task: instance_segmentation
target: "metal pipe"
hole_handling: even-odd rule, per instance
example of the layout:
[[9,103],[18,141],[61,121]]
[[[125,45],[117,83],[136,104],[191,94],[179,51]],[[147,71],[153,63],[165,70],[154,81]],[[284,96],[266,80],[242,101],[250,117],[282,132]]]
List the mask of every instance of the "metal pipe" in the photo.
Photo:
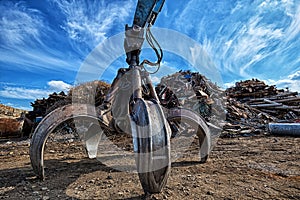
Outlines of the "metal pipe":
[[300,123],[269,123],[269,130],[271,134],[286,136],[300,136]]

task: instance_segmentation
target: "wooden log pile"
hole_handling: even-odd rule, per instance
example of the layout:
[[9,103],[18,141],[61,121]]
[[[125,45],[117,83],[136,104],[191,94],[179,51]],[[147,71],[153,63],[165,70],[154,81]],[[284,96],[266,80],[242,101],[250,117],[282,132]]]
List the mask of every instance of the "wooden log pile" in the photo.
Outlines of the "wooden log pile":
[[263,112],[275,117],[280,121],[286,121],[293,122],[294,120],[298,120],[300,116],[300,96],[298,96],[298,92],[284,92],[273,96],[254,99],[247,101],[247,104],[253,108],[255,108]]
[[276,86],[270,86],[256,79],[237,82],[235,86],[227,89],[226,91],[227,97],[227,114],[226,119],[227,123],[223,128],[223,136],[231,136],[258,133],[268,133],[268,125],[271,122],[287,122],[289,123],[298,122],[300,118],[300,98],[297,92],[291,92],[287,90],[277,89]]
[[260,98],[268,96],[272,96],[283,92],[283,90],[279,90],[275,88],[277,87],[273,85],[270,86],[264,83],[264,82],[257,79],[250,79],[252,80],[248,80],[237,82],[236,82],[235,86],[227,89],[226,92],[227,95],[232,98],[238,99],[238,100],[243,102],[254,98]]

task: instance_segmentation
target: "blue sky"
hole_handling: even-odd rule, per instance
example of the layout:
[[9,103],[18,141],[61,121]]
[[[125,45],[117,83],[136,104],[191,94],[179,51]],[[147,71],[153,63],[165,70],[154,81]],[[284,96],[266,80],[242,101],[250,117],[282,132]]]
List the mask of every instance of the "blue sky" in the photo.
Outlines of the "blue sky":
[[[111,37],[122,32],[126,23],[131,25],[137,0],[85,0],[30,0],[24,1],[0,0],[0,103],[31,110],[30,103],[37,98],[47,97],[49,93],[66,90],[75,83],[78,70],[85,59],[94,48]],[[166,28],[183,34],[200,44],[213,63],[222,80],[218,83],[224,87],[232,85],[236,81],[252,78],[258,78],[265,81],[269,84],[276,84],[279,88],[287,87],[295,91],[300,91],[300,0],[187,0],[175,1],[167,0],[156,22],[155,27]],[[161,71],[152,78],[157,82],[161,76],[177,71],[182,68],[190,68],[188,61],[166,51]],[[112,80],[118,67],[124,67],[123,56],[113,63],[113,67],[105,77],[98,77],[108,81]],[[145,51],[145,55],[151,56],[150,51]],[[181,40],[177,40],[176,43],[180,44]]]

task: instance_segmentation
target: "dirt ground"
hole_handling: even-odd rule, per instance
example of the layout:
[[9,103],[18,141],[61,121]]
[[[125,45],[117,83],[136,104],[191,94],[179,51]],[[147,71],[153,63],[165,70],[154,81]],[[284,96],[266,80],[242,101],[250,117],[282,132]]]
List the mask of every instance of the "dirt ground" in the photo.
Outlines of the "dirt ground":
[[[161,193],[146,197],[150,199],[300,199],[300,138],[265,136],[255,136],[251,137],[227,138],[218,140],[210,155],[207,163],[199,165],[197,154],[187,151],[184,156],[172,163],[171,173],[166,186]],[[44,182],[37,179],[30,165],[29,153],[29,140],[0,141],[0,199],[40,199],[44,200],[51,199],[141,199],[145,198],[143,191],[136,173],[117,170],[101,163],[96,159],[88,159],[83,146],[79,144],[74,144],[60,147],[56,147],[56,151],[51,151],[45,162],[46,168],[46,178]]]

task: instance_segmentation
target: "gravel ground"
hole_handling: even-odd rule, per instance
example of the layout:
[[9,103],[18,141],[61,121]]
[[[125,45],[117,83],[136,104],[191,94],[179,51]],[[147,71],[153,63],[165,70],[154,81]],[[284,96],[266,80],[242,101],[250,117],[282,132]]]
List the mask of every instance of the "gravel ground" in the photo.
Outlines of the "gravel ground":
[[44,182],[37,179],[31,168],[29,156],[29,140],[9,141],[0,141],[0,199],[129,199],[256,199],[300,199],[300,138],[264,136],[229,138],[218,139],[206,164],[198,164],[197,148],[189,148],[183,156],[172,163],[171,173],[166,186],[160,194],[145,196],[136,173],[122,171],[103,164],[96,159],[88,159],[83,146],[76,142],[58,145],[46,155],[46,178]]

